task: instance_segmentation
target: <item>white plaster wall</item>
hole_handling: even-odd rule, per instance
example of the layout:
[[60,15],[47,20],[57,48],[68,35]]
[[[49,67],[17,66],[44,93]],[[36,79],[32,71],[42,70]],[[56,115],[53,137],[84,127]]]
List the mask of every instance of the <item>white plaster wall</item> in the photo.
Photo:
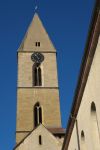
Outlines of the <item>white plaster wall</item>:
[[[96,108],[98,123],[98,128],[100,131],[100,36],[99,38],[96,50],[92,64],[88,78],[86,86],[84,92],[82,100],[78,114],[77,118],[78,122],[78,127],[80,139],[80,149],[82,150],[81,137],[81,131],[83,130],[85,134],[85,150],[100,150],[100,138],[96,139],[95,136],[95,129],[93,132],[92,121],[93,121],[91,117],[91,112],[90,110],[92,101],[96,104]],[[76,145],[76,135],[74,129],[72,135],[69,146],[68,150],[73,150],[73,148],[76,149],[71,145]],[[94,139],[96,144],[97,142],[96,148],[94,145]],[[99,136],[99,131],[98,134]]]
[[70,142],[68,149],[69,150],[78,150],[77,135],[76,132],[76,125],[75,123],[73,130]]

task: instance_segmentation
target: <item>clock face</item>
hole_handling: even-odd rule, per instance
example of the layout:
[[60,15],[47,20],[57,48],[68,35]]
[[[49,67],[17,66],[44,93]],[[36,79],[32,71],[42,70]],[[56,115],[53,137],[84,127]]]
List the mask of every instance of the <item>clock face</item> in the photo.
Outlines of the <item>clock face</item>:
[[34,52],[31,56],[32,61],[36,63],[40,63],[44,61],[44,57],[43,54],[42,54],[39,52]]

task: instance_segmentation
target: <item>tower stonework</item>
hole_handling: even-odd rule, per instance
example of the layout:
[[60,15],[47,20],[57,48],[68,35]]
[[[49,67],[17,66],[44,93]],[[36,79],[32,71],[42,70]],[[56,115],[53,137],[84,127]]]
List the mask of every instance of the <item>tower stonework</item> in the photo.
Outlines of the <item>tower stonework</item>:
[[[44,28],[37,14],[35,14],[33,19],[30,25],[23,41],[22,42],[18,51],[18,73],[17,94],[17,115],[16,136],[16,144],[20,143],[32,130],[36,130],[37,126],[35,126],[35,121],[36,121],[34,113],[34,107],[38,102],[41,107],[42,113],[41,111],[42,119],[41,124],[56,137],[60,135],[60,139],[64,134],[64,132],[61,126],[60,106],[59,99],[59,92],[57,74],[56,52],[56,51],[52,43],[49,38],[47,33]],[[40,70],[41,68],[41,85],[34,85],[34,81],[37,77],[37,75],[34,80],[34,77],[33,68],[35,64],[35,63],[32,59],[32,55],[33,53],[37,53],[41,54],[44,58],[43,63],[42,61],[39,65]],[[35,58],[38,59],[40,58]]]

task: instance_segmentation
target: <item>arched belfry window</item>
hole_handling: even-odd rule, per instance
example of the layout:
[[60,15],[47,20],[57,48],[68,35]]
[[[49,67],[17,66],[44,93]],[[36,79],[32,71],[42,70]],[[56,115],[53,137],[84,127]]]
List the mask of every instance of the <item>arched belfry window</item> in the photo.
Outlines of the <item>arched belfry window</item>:
[[92,138],[93,142],[92,140],[93,144],[93,148],[96,149],[100,149],[100,133],[98,123],[98,119],[97,115],[96,106],[94,102],[92,102],[91,105],[91,128]]
[[42,84],[42,80],[41,67],[40,68],[39,64],[34,64],[33,67],[33,86],[41,86]]
[[40,102],[37,102],[34,107],[34,125],[35,127],[41,123],[42,123],[42,109],[39,103]]

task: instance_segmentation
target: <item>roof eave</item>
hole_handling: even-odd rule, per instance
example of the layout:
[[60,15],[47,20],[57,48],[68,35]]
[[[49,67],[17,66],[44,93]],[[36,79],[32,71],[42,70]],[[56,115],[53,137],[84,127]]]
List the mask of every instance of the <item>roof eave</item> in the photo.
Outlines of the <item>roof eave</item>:
[[63,145],[62,150],[64,150],[68,148],[68,146],[70,139],[72,131],[74,126],[75,120],[73,120],[71,116],[72,116],[76,118],[77,116],[77,115],[80,105],[84,91],[85,86],[87,81],[88,76],[91,66],[95,52],[99,36],[100,32],[100,1],[98,0],[97,0],[95,6],[93,13],[92,20],[90,25],[89,32],[87,39],[87,41],[83,57],[82,62],[81,69],[80,67],[80,72],[77,85],[74,97],[74,101],[73,102],[71,111],[71,115],[69,118],[68,125],[67,127],[65,139]]

